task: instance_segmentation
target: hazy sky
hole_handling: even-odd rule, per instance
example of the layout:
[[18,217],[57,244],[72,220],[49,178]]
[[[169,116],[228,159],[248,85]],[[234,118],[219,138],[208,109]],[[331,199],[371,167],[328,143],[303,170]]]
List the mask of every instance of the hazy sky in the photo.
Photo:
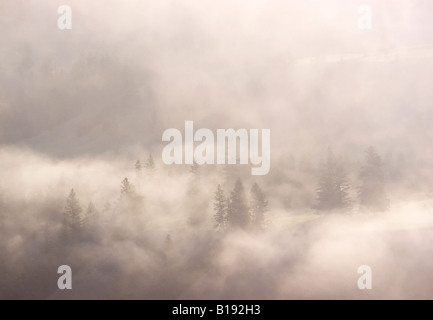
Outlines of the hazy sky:
[[[369,143],[410,153],[415,141],[424,146],[430,113],[431,38],[428,1],[396,1],[388,5],[372,0],[373,30],[363,31],[358,29],[358,1],[255,1],[169,1],[162,3],[155,1],[73,1],[73,30],[63,31],[56,28],[58,1],[32,1],[13,5],[4,1],[5,10],[1,20],[4,46],[0,50],[3,90],[1,142],[9,144],[23,144],[53,155],[71,155],[107,152],[136,145],[149,149],[159,148],[162,131],[170,127],[181,128],[185,120],[193,120],[198,126],[214,128],[234,127],[269,128],[273,131],[273,144],[279,149],[283,146],[301,146],[307,150],[330,146],[360,153]],[[27,61],[32,74],[22,75],[16,71]],[[100,63],[89,67],[91,57]]]

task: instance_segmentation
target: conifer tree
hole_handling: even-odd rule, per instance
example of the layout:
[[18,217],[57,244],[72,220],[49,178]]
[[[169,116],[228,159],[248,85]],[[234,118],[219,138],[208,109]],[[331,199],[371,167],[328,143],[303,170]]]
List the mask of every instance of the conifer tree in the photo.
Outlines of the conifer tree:
[[71,189],[71,191],[67,199],[66,198],[66,203],[64,211],[64,226],[66,230],[67,236],[71,238],[75,238],[79,236],[82,230],[82,224],[81,215],[82,209],[76,195],[74,189]]
[[335,198],[336,196],[335,203],[337,209],[348,209],[352,207],[352,201],[350,195],[350,183],[343,165],[341,163],[336,165],[335,172],[335,180],[334,184],[335,190]]
[[155,166],[153,158],[151,154],[150,154],[145,164],[145,168],[151,170],[155,168]]
[[230,223],[230,227],[237,228],[241,228],[246,229],[250,222],[249,209],[246,203],[246,199],[243,185],[240,179],[237,179],[233,190],[230,195],[230,199],[228,207],[228,219]]
[[362,183],[358,192],[361,209],[362,208],[372,211],[386,211],[389,207],[389,201],[387,198],[385,186],[385,178],[382,160],[373,147],[369,147],[366,152],[365,163],[361,169],[360,176]]
[[125,177],[123,181],[121,183],[121,197],[131,197],[134,193],[134,189],[133,185],[129,182],[128,178]]
[[265,226],[265,214],[267,211],[268,202],[265,195],[257,183],[255,183],[251,189],[251,199],[252,199],[250,208],[251,210],[252,220],[255,227],[260,229]]
[[224,230],[225,228],[225,222],[227,211],[227,201],[223,190],[219,184],[218,186],[215,195],[214,207],[215,213],[214,217],[216,221],[217,225],[216,226],[217,230]]
[[336,161],[331,150],[328,150],[328,154],[322,163],[319,170],[319,176],[318,185],[316,190],[317,194],[317,204],[316,208],[320,210],[325,210],[346,209],[350,208],[351,204],[350,193],[349,195],[350,186],[348,178],[342,164]]
[[83,220],[83,224],[84,228],[88,229],[94,227],[97,221],[99,214],[98,210],[96,208],[93,204],[93,202],[90,202],[85,213],[85,216]]

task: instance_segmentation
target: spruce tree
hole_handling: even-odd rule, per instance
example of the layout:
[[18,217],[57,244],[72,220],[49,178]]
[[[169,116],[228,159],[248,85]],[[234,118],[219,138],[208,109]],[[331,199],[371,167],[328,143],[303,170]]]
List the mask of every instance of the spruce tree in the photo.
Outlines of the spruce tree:
[[225,201],[226,213],[224,219],[224,229],[227,229],[230,225],[231,208],[230,207],[230,197],[226,197]]
[[84,228],[88,229],[94,227],[98,218],[99,214],[98,210],[96,208],[93,204],[94,203],[90,202],[85,213],[85,216],[83,220],[83,224]]
[[250,221],[249,213],[249,209],[246,203],[246,199],[243,185],[239,177],[236,182],[233,190],[230,195],[230,199],[228,207],[228,218],[230,223],[230,227],[237,228],[241,228],[246,229]]
[[335,203],[337,209],[348,209],[352,207],[352,201],[350,197],[350,185],[349,180],[345,171],[344,167],[341,163],[336,165],[335,172],[335,180],[334,184],[335,190],[335,198],[336,196]]
[[82,223],[81,216],[82,209],[78,200],[75,192],[72,188],[71,191],[67,199],[66,198],[66,203],[64,211],[64,226],[66,230],[67,236],[71,238],[75,238],[79,236],[81,232],[82,228]]
[[120,194],[121,192],[121,197],[131,197],[134,193],[134,189],[133,185],[129,182],[128,178],[125,177],[123,181],[121,183],[121,189]]
[[320,210],[327,210],[346,209],[351,206],[351,201],[349,192],[350,188],[349,180],[342,164],[337,162],[331,150],[328,150],[328,153],[326,157],[323,161],[319,169],[319,176],[318,185],[316,190],[317,194],[317,204],[316,208]]
[[268,202],[265,195],[257,183],[255,183],[251,189],[251,210],[252,220],[255,227],[260,229],[265,226],[265,214],[267,211]]
[[389,201],[386,194],[384,169],[382,160],[373,147],[369,147],[366,152],[365,157],[365,164],[361,169],[360,176],[362,183],[358,193],[361,208],[373,211],[386,211],[389,207]]
[[141,171],[142,170],[142,166],[140,160],[137,160],[135,164],[135,168],[137,171]]
[[144,199],[142,195],[138,192],[134,185],[129,182],[128,178],[124,178],[121,183],[119,205],[120,210],[126,213],[131,214],[137,214],[141,213],[144,209]]
[[153,158],[151,154],[150,154],[145,164],[145,168],[151,170],[155,168],[155,166]]
[[214,207],[215,213],[214,217],[216,221],[216,226],[217,230],[224,230],[225,228],[225,222],[227,211],[227,201],[223,190],[219,184],[218,186],[215,195]]
[[318,185],[316,189],[317,195],[317,209],[324,210],[334,209],[334,203],[335,199],[334,194],[334,175],[335,161],[332,153],[329,149],[327,156],[322,162],[319,169],[319,176]]

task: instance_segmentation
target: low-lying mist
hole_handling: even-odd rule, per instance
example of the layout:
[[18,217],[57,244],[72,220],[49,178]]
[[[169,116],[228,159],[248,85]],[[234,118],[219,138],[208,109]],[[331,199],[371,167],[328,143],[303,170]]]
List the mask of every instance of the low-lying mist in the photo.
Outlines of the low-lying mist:
[[[155,161],[154,167],[136,171],[133,161],[115,159],[96,159],[54,160],[27,150],[8,148],[1,152],[0,163],[3,169],[2,189],[1,242],[1,298],[88,299],[325,299],[427,298],[431,293],[432,284],[428,275],[433,262],[431,250],[433,219],[431,212],[433,201],[429,198],[407,201],[396,201],[387,212],[361,212],[356,207],[346,211],[323,211],[301,206],[285,207],[277,201],[279,195],[273,195],[276,188],[283,188],[284,184],[269,186],[269,182],[258,180],[270,201],[264,229],[230,228],[224,231],[217,231],[213,207],[214,193],[219,183],[229,192],[238,177],[228,173],[227,167],[217,168],[174,168]],[[93,204],[96,215],[82,229],[77,237],[69,234],[64,222],[66,201],[73,187],[81,208],[80,219],[84,220],[89,203]],[[61,291],[57,287],[57,267],[68,264],[73,269],[73,289]],[[359,290],[357,286],[359,275],[357,271],[362,264],[372,267],[373,290]],[[127,176],[136,196],[130,203],[122,198],[123,179]],[[247,192],[255,179],[247,173],[242,177]],[[295,180],[298,169],[289,174]]]
[[[372,30],[358,29],[358,2],[342,0],[323,1],[243,0],[202,1],[76,0],[71,2],[72,30],[59,30],[57,8],[65,3],[56,0],[0,1],[0,236],[0,299],[373,299],[430,298],[433,291],[431,247],[433,232],[433,179],[431,141],[433,50],[431,4],[425,1],[371,1]],[[186,121],[193,121],[195,128],[270,130],[270,172],[263,176],[251,176],[249,165],[164,165],[161,156],[165,144],[161,134],[170,127],[182,131]],[[70,265],[73,276],[72,290],[59,290],[57,269],[62,265]],[[365,264],[372,268],[372,290],[358,289],[358,268]]]

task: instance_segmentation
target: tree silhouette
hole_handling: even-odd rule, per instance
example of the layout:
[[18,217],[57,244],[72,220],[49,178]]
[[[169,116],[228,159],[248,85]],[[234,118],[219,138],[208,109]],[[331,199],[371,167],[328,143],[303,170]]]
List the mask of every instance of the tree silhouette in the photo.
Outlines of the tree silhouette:
[[120,196],[120,201],[117,207],[125,213],[134,214],[141,213],[144,209],[144,199],[142,195],[137,191],[134,185],[129,182],[128,178],[124,178],[121,183]]
[[227,215],[228,213],[228,220],[230,224],[230,227],[246,229],[249,223],[249,209],[246,203],[246,199],[243,185],[239,177],[236,182],[233,190],[230,195],[230,202],[229,200]]
[[316,208],[320,210],[348,209],[351,205],[351,200],[349,195],[350,185],[346,173],[342,164],[336,161],[331,150],[328,150],[327,156],[322,163],[319,170],[319,175],[318,186],[316,190],[317,194],[317,203]]
[[338,209],[347,209],[352,207],[352,201],[350,197],[350,183],[343,165],[340,163],[336,165],[335,176],[335,183],[334,185],[335,189],[336,205]]
[[137,160],[135,164],[135,168],[137,171],[141,171],[142,170],[142,166],[140,160]]
[[389,201],[387,198],[385,186],[385,179],[382,160],[373,147],[369,147],[365,154],[365,164],[361,169],[360,176],[362,183],[358,193],[361,208],[373,211],[386,211],[389,207]]
[[151,170],[155,168],[155,166],[153,158],[151,154],[150,154],[145,164],[145,168]]
[[99,214],[98,210],[96,208],[93,204],[94,203],[90,202],[85,213],[85,216],[83,220],[83,227],[88,230],[92,228],[96,225]]
[[66,203],[64,211],[64,219],[63,223],[66,230],[66,234],[69,239],[75,239],[81,234],[82,228],[82,223],[81,216],[82,209],[73,188],[70,193],[66,200]]
[[227,210],[227,200],[224,194],[224,190],[222,189],[220,185],[218,185],[215,195],[214,207],[215,213],[214,217],[217,223],[216,228],[221,231],[225,229],[225,225]]
[[230,207],[230,197],[226,197],[225,199],[226,215],[225,213],[224,224],[224,228],[227,229],[230,225],[231,208]]
[[127,177],[125,177],[123,181],[121,183],[121,191],[120,191],[122,199],[124,197],[131,197],[134,193],[134,187],[129,181]]
[[250,208],[252,217],[253,224],[255,228],[262,229],[265,224],[265,214],[267,211],[268,202],[265,195],[257,183],[255,183],[251,189],[251,199],[252,199]]

